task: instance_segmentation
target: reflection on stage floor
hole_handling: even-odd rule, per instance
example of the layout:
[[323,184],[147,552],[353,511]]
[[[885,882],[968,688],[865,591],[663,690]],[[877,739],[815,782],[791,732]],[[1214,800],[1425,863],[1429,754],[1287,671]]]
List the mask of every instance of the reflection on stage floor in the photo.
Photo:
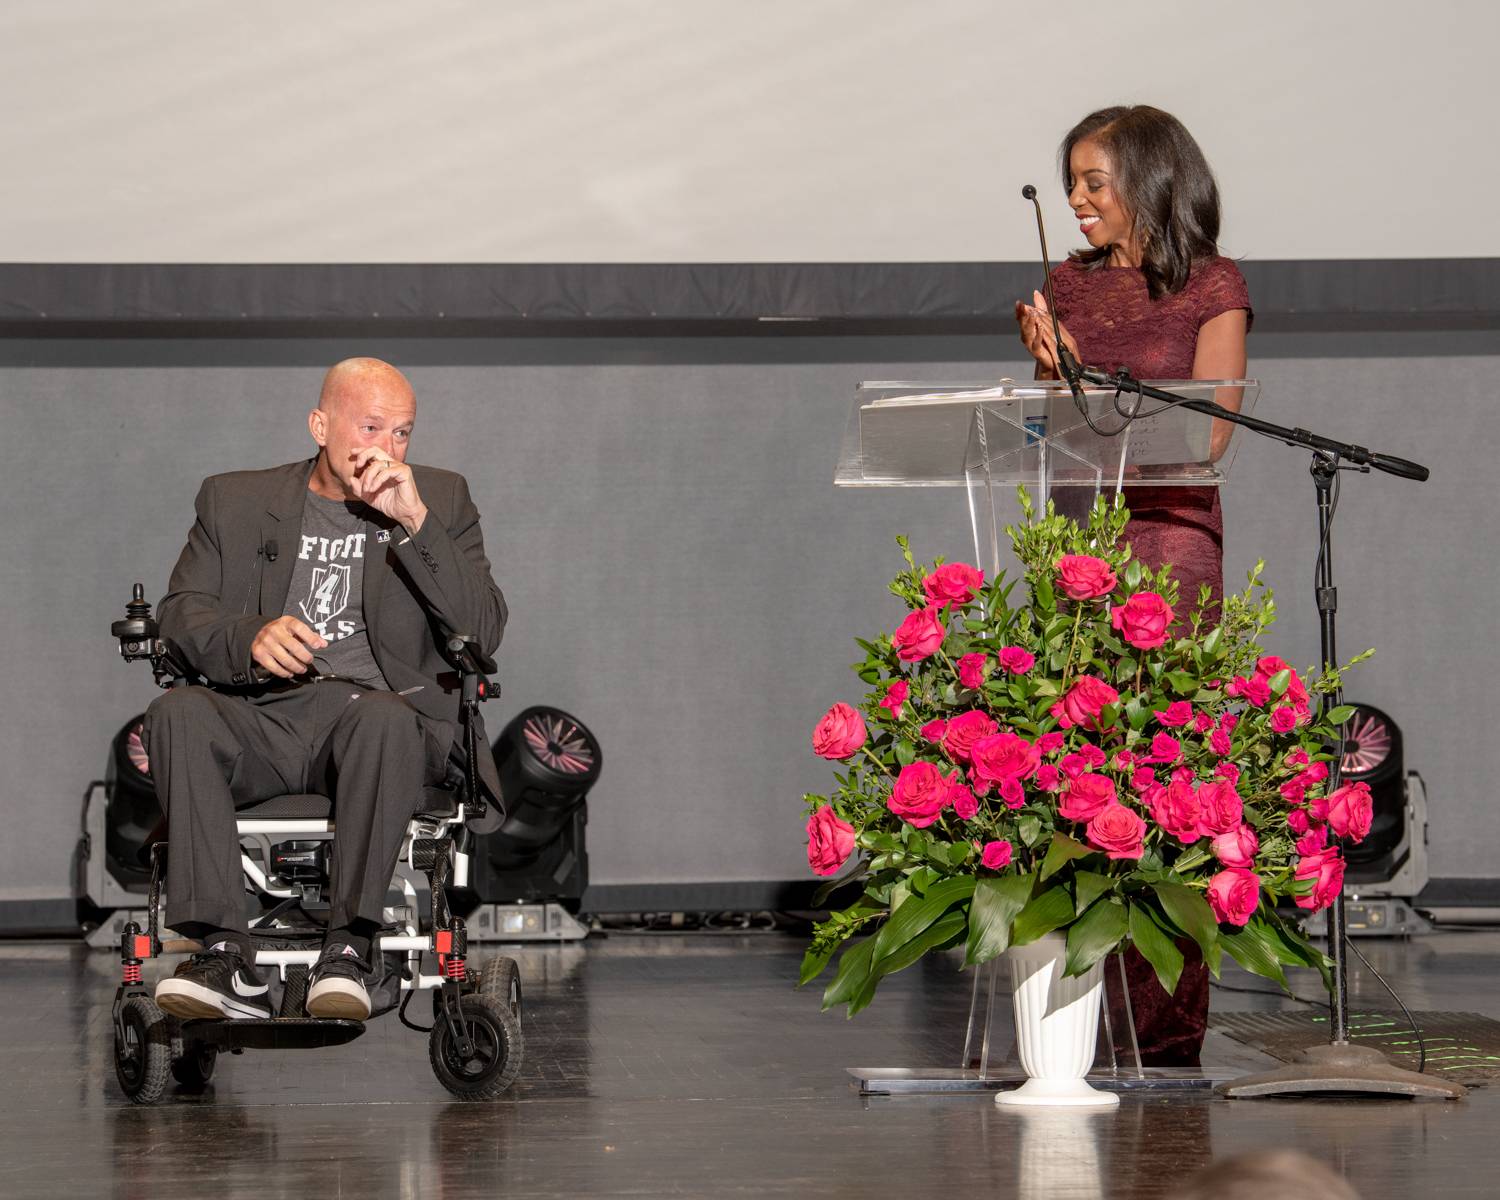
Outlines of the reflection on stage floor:
[[[153,1109],[128,1105],[113,1082],[110,1011],[118,960],[75,943],[0,942],[0,1064],[8,1100],[0,1134],[0,1198],[351,1197],[826,1196],[1157,1197],[1171,1180],[1212,1159],[1268,1146],[1301,1149],[1345,1173],[1364,1197],[1489,1196],[1498,1192],[1500,1106],[1492,1088],[1475,1088],[1466,1102],[1268,1100],[1229,1102],[1203,1094],[1127,1094],[1118,1110],[1071,1114],[1000,1111],[986,1095],[861,1097],[845,1072],[849,1066],[957,1066],[969,996],[968,977],[949,959],[928,960],[885,982],[873,1005],[854,1020],[818,1011],[818,991],[795,989],[800,939],[773,934],[613,935],[579,944],[516,949],[526,987],[527,1066],[504,1100],[483,1106],[452,1103],[428,1068],[426,1039],[386,1016],[348,1047],[224,1056],[205,1095],[172,1094]],[[1500,933],[1478,932],[1361,944],[1412,1008],[1500,1015]],[[1287,999],[1217,989],[1215,1010],[1285,1008]],[[1254,1051],[1211,1033],[1207,1059],[1269,1065]],[[1378,1003],[1379,985],[1358,970],[1353,980],[1356,1002]],[[1225,983],[1259,990],[1272,985],[1226,969]],[[1303,995],[1315,995],[1316,978],[1298,980]]]

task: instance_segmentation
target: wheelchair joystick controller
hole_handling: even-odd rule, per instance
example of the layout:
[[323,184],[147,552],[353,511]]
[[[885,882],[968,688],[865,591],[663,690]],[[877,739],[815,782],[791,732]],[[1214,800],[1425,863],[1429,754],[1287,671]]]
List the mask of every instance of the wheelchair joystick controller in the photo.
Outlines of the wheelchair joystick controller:
[[161,637],[158,623],[151,615],[151,603],[145,599],[143,585],[137,581],[133,586],[131,599],[126,603],[126,618],[111,623],[111,635],[118,639],[122,658],[127,661],[147,660],[151,662],[156,682],[161,688],[168,688],[188,673],[173,655],[171,648]]

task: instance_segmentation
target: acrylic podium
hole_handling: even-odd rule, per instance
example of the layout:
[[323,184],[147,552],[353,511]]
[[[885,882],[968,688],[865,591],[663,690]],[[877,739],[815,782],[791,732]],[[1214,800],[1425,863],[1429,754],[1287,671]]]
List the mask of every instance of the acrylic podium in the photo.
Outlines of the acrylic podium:
[[[1069,489],[1083,502],[1133,486],[1221,486],[1226,480],[1236,450],[1235,426],[1203,412],[1085,384],[1076,398],[1065,382],[1002,380],[993,385],[878,381],[859,383],[849,415],[834,479],[839,487],[948,487],[965,489],[977,564],[991,577],[1011,563],[1002,530],[1019,514],[1015,487],[1026,485],[1039,511],[1060,490]],[[991,1036],[1002,959],[975,969],[962,1062],[955,1068],[849,1068],[865,1094],[1002,1090],[1025,1079],[1012,1056],[993,1062]],[[1134,1055],[1115,1058],[1105,1008],[1100,1052],[1088,1081],[1105,1090],[1209,1088],[1242,1072],[1245,1063],[1228,1063],[1223,1071],[1142,1067]],[[1254,380],[1153,381],[1152,385],[1192,400],[1209,401],[1249,414],[1260,391]]]
[[[1103,387],[1083,385],[1076,400],[1065,382],[1004,380],[992,385],[876,381],[859,383],[848,419],[835,475],[836,487],[962,487],[966,490],[977,565],[992,575],[1001,565],[1001,533],[1016,511],[1015,486],[1026,484],[1039,511],[1056,489],[1082,489],[1087,499],[1132,485],[1217,486],[1224,484],[1237,447],[1236,427],[1187,407],[1170,406]],[[1260,387],[1254,380],[1152,381],[1154,386],[1193,400],[1206,400],[1250,414]]]

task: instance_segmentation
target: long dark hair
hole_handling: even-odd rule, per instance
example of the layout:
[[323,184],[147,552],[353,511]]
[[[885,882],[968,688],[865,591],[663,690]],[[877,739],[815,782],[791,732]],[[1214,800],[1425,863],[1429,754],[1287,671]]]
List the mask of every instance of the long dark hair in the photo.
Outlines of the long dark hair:
[[[1066,187],[1072,192],[1071,153],[1077,143],[1092,139],[1107,151],[1114,168],[1112,185],[1122,205],[1133,219],[1133,236],[1142,253],[1141,268],[1152,300],[1181,290],[1187,283],[1193,264],[1216,254],[1220,220],[1219,195],[1214,175],[1197,143],[1177,118],[1152,106],[1112,106],[1091,113],[1068,132],[1060,148],[1061,173]],[[1072,259],[1090,266],[1103,265],[1111,253],[1110,246],[1073,252]]]

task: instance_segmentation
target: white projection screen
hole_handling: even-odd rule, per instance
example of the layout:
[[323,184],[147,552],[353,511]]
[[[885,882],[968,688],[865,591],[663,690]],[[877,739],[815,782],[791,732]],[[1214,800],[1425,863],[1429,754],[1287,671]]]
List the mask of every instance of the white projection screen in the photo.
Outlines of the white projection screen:
[[1206,150],[1225,195],[1224,250],[1249,260],[1436,259],[1500,257],[1500,224],[1487,213],[1500,179],[1489,132],[1500,106],[1492,54],[1500,39],[1500,6],[1478,0],[1204,3],[1192,0],[1035,5],[992,0],[378,0],[231,4],[188,0],[8,0],[0,9],[1,263],[210,263],[908,263],[1031,262],[1035,227],[1018,191],[1025,181],[1042,186],[1056,254],[1079,241],[1056,182],[1055,147],[1070,123],[1096,106],[1148,102],[1179,114]]

